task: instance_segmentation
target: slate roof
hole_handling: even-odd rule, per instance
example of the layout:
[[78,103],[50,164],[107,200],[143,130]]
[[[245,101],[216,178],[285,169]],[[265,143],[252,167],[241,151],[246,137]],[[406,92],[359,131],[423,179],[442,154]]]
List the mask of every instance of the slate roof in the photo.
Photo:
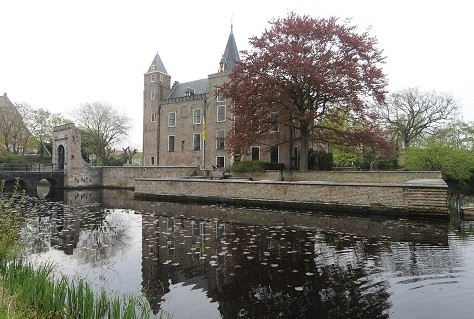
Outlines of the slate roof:
[[221,59],[221,63],[224,59],[225,64],[224,71],[229,71],[234,67],[235,63],[235,61],[240,61],[240,57],[238,51],[235,39],[233,32],[233,28],[231,25],[231,30],[226,46],[224,53]]
[[149,67],[148,71],[146,72],[152,72],[152,68],[151,70],[152,65],[155,65],[156,67],[155,71],[161,72],[161,73],[169,75],[167,72],[165,67],[158,53],[158,51]]
[[188,89],[194,89],[194,95],[200,94],[209,93],[209,79],[207,78],[203,78],[205,79],[201,79],[182,83],[179,83],[174,86],[171,93],[168,98],[170,99],[173,98],[181,97],[186,96],[186,91],[191,91]]

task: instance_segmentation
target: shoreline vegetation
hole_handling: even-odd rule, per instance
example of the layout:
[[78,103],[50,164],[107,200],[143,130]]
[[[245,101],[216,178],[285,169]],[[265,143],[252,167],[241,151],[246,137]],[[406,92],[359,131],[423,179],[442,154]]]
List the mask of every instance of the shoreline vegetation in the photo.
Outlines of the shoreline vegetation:
[[60,318],[88,319],[123,318],[137,319],[154,318],[171,318],[166,314],[161,312],[154,316],[146,299],[136,296],[130,296],[108,295],[104,289],[99,293],[95,293],[87,281],[80,279],[70,279],[64,276],[53,276],[54,264],[44,264],[38,267],[34,267],[20,258],[19,232],[23,224],[21,217],[25,210],[26,197],[24,192],[19,192],[18,181],[10,195],[5,191],[5,183],[1,180],[0,185],[0,319],[41,318],[53,319]]

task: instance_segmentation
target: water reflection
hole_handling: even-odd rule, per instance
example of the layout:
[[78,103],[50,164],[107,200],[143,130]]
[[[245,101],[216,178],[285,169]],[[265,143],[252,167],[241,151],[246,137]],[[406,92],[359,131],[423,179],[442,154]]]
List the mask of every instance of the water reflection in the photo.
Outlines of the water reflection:
[[[45,203],[44,212],[31,219],[23,235],[30,240],[24,251],[35,261],[54,260],[59,263],[61,271],[69,275],[85,277],[99,287],[125,292],[143,292],[156,314],[162,309],[178,318],[315,318],[368,318],[376,318],[437,317],[464,317],[458,302],[464,294],[473,292],[473,224],[456,221],[450,224],[396,219],[355,218],[242,208],[134,201],[129,191],[91,191],[67,192],[65,200],[68,205]],[[417,306],[415,314],[409,311]]]

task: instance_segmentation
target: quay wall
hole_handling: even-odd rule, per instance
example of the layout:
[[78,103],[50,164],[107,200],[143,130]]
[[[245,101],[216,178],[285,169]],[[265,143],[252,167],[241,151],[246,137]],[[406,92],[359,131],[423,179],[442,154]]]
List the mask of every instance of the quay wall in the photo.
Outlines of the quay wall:
[[152,178],[137,178],[135,182],[135,198],[142,199],[199,202],[220,203],[293,209],[311,209],[326,212],[351,211],[358,213],[397,214],[449,218],[447,203],[447,184],[441,179],[421,179],[400,183],[342,183],[318,181],[301,181],[297,182],[275,181],[253,181],[233,179],[212,180],[200,179]]

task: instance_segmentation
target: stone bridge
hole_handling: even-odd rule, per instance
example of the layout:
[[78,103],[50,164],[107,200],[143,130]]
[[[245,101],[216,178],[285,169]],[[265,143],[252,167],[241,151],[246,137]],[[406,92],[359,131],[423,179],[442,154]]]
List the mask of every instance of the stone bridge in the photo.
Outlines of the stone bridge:
[[19,186],[23,189],[25,189],[27,194],[33,196],[37,196],[37,188],[40,182],[44,180],[48,182],[51,191],[46,197],[50,197],[54,195],[54,190],[64,187],[64,172],[62,171],[0,171],[0,180],[5,182],[7,188],[12,188],[18,179]]

